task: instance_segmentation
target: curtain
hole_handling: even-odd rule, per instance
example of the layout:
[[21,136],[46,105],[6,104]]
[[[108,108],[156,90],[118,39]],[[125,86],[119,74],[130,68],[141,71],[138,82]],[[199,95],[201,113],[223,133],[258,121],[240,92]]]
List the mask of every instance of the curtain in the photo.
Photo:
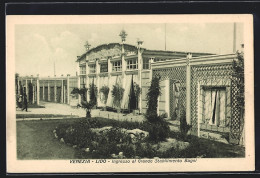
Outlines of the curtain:
[[216,90],[211,90],[211,89],[209,90],[205,90],[205,94],[204,97],[205,95],[204,109],[205,113],[204,111],[204,123],[213,124],[212,122],[212,118],[214,113],[213,114],[215,104],[216,94]]
[[125,89],[124,91],[123,98],[121,102],[121,108],[124,109],[128,109],[129,97],[130,92],[131,82],[132,75],[125,75],[125,82],[126,80],[124,88]]
[[225,114],[226,116],[225,112],[226,114],[226,91],[224,90],[220,90],[219,95],[220,99],[219,97],[220,104],[219,102],[219,122],[218,122],[220,126],[226,126],[226,119]]
[[205,123],[207,123],[213,125],[218,125],[225,126],[225,115],[226,109],[225,105],[226,99],[226,95],[225,90],[221,90],[212,89],[208,90],[205,90],[204,93],[204,114],[202,118],[202,122]]
[[108,83],[109,88],[109,92],[107,102],[107,106],[112,107],[113,107],[113,100],[112,93],[113,85],[115,85],[117,78],[117,76],[111,76],[109,80],[109,85]]

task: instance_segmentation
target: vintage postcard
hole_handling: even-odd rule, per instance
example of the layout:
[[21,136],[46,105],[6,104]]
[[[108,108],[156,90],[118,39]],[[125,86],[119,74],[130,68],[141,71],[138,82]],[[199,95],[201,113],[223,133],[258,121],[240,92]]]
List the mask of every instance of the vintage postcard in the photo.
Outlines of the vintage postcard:
[[60,173],[163,172],[241,171],[253,171],[255,166],[254,122],[253,35],[253,15],[232,15],[104,15],[38,16],[6,15],[6,56],[7,108],[6,112],[7,152],[7,173]]

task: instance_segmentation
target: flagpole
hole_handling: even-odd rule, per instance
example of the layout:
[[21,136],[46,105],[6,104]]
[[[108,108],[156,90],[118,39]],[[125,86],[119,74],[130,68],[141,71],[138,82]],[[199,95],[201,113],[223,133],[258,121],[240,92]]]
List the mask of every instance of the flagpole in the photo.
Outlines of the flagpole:
[[234,23],[233,36],[233,53],[236,53],[236,23]]
[[165,24],[165,52],[166,50],[166,22]]

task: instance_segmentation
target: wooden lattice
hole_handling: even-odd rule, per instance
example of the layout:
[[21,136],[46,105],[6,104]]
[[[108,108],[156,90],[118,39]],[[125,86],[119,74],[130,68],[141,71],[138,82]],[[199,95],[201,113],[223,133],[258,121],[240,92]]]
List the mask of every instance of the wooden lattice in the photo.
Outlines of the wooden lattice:
[[[161,81],[169,79],[171,80],[170,85],[170,97],[172,98],[173,96],[173,83],[176,82],[180,83],[179,92],[178,102],[178,106],[176,107],[175,107],[172,99],[171,98],[170,101],[170,117],[175,119],[179,119],[179,111],[182,109],[186,110],[185,109],[186,105],[186,67],[173,67],[175,68],[163,69],[159,69],[153,70],[153,76],[159,76],[161,77]],[[177,107],[177,113],[174,113],[174,111]],[[177,118],[174,117],[177,115]],[[183,108],[181,108],[182,106]]]

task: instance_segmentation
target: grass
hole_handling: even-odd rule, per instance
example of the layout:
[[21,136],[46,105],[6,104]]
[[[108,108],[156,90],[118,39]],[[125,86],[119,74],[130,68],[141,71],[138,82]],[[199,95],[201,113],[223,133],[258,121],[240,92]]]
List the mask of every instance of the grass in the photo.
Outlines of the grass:
[[[55,120],[29,121],[21,121],[17,122],[17,153],[18,159],[75,159],[92,158],[94,155],[87,154],[83,151],[79,149],[75,149],[68,145],[60,142],[59,140],[54,137],[53,130],[59,125],[63,124],[67,125],[75,124],[82,121],[85,118],[67,118],[69,119]],[[184,139],[191,144],[187,149],[181,151],[171,150],[163,155],[164,157],[168,158],[179,157],[188,158],[192,158],[203,155],[208,158],[217,158],[240,157],[245,157],[245,151],[243,147],[236,145],[231,145],[209,140],[193,136],[189,136]],[[121,122],[114,120],[102,118],[92,118],[101,121],[102,125],[97,125],[97,127],[102,127],[106,125],[116,126],[119,125],[123,127],[127,125],[127,127],[133,128],[139,125],[137,124],[139,123]],[[180,134],[171,131],[171,137],[178,139],[181,139]]]
[[74,119],[65,119],[63,120],[53,120],[31,121],[21,121],[17,122],[17,159],[27,160],[38,159],[74,159],[78,158],[76,155],[76,150],[72,148],[72,147],[58,141],[53,135],[53,131],[58,124],[66,122],[71,123],[69,122],[74,122]]
[[16,118],[47,118],[62,117],[77,117],[74,115],[69,115],[53,114],[16,114]]

